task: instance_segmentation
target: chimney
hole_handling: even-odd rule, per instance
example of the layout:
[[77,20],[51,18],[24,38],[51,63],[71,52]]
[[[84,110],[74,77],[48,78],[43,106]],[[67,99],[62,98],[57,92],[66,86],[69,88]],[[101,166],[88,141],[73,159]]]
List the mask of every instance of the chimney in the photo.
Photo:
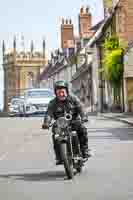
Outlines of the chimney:
[[66,24],[68,24],[68,19],[66,19]]
[[80,12],[80,14],[83,14],[84,13],[84,9],[85,8],[81,7]]
[[31,48],[30,46],[31,52],[31,54],[33,54],[34,48],[34,44],[32,39],[31,44]]
[[90,38],[92,35],[92,31],[90,31],[90,30],[92,26],[92,16],[89,10],[89,7],[87,7],[85,8],[81,7],[79,17],[79,32],[80,38]]
[[89,7],[86,7],[86,14],[89,14]]
[[72,23],[72,20],[70,19],[65,19],[67,20],[62,19],[61,30],[61,48],[64,49],[70,48],[74,48],[74,27]]
[[64,18],[62,18],[62,24],[64,24]]
[[15,52],[16,50],[16,36],[14,36],[13,43],[13,48]]
[[45,39],[43,39],[42,48],[43,46],[43,58],[45,58],[45,52],[46,48]]
[[3,58],[5,54],[5,43],[3,39],[2,46],[2,48]]

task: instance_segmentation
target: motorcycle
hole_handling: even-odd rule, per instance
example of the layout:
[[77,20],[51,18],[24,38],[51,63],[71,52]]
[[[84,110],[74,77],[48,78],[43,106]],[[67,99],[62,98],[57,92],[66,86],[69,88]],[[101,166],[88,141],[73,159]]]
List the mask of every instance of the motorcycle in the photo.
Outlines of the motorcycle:
[[78,173],[81,173],[84,162],[81,151],[80,146],[79,140],[76,131],[72,131],[72,115],[67,113],[64,116],[57,119],[54,124],[55,128],[55,139],[57,143],[59,150],[61,158],[61,161],[64,166],[66,174],[68,178],[69,179],[73,179],[74,175],[74,170],[75,168]]

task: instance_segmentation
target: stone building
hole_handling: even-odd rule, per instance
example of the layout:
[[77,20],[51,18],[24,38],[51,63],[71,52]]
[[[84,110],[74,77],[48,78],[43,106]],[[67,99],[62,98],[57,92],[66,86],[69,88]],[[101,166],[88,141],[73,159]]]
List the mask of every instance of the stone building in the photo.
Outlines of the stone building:
[[[74,27],[71,20],[62,20],[61,29],[61,47],[63,54],[60,53],[53,56],[52,56],[51,60],[49,64],[44,71],[41,76],[41,85],[46,85],[44,86],[52,87],[55,80],[63,79],[68,81],[70,83],[72,91],[77,95],[78,95],[77,86],[79,86],[79,82],[76,84],[71,84],[74,82],[71,82],[73,76],[76,72],[80,64],[81,66],[84,59],[81,55],[79,57],[78,54],[80,51],[90,39],[94,34],[96,32],[92,29],[92,17],[88,7],[85,8],[81,7],[78,20],[79,24],[79,35],[75,37],[74,34]],[[85,86],[89,83],[84,81],[84,86]]]
[[90,11],[89,13],[89,9],[88,7],[86,8],[82,8],[80,9],[79,20],[79,24],[80,24],[79,28],[79,32],[81,40],[81,49],[76,53],[77,55],[77,69],[76,73],[72,76],[72,80],[71,80],[73,92],[79,97],[86,107],[88,107],[89,111],[94,111],[97,109],[98,99],[97,101],[98,96],[97,91],[98,83],[98,70],[97,72],[98,66],[98,58],[96,48],[92,47],[91,46],[92,43],[95,43],[97,31],[99,35],[98,31],[101,26],[103,22],[104,21],[101,21],[97,24],[94,26],[92,26],[92,19]]
[[[102,112],[106,111],[112,107],[113,100],[113,96],[112,91],[110,85],[104,78],[103,74],[97,72],[104,66],[102,61],[104,57],[105,53],[103,46],[104,41],[108,38],[115,35],[119,37],[119,38],[124,44],[128,44],[132,43],[133,39],[133,0],[120,0],[118,1],[114,1],[110,4],[107,10],[105,6],[105,16],[104,20],[99,23],[91,28],[95,33],[89,40],[81,51],[80,50],[79,56],[88,59],[89,57],[89,62],[82,62],[78,65],[78,69],[76,73],[72,79],[72,84],[81,100],[83,100],[86,105],[87,106],[91,107],[90,111],[98,111]],[[131,62],[132,58],[132,49],[130,49],[126,56],[127,63],[124,67],[124,89],[121,85],[121,109],[127,111],[131,110],[132,99],[133,93],[132,87],[133,83],[132,74],[132,66]],[[104,0],[104,5],[107,7],[106,0]]]
[[92,74],[91,75],[92,71],[92,62],[87,63],[87,61],[84,62],[84,63],[77,71],[72,77],[71,84],[72,82],[72,90],[75,95],[78,96],[79,99],[83,102],[86,107],[91,107],[92,103]]
[[32,41],[31,43],[31,47],[30,51],[18,51],[16,47],[16,40],[14,37],[13,45],[13,49],[10,50],[5,48],[5,43],[3,40],[3,48],[2,46],[3,52],[3,60],[4,80],[4,110],[7,111],[8,109],[8,104],[10,101],[12,97],[16,97],[24,95],[23,94],[25,89],[36,87],[39,87],[39,76],[44,67],[46,63],[45,50],[45,41],[43,41],[42,50],[42,52],[38,52],[34,50],[34,46]]
[[[40,78],[40,87],[44,87],[53,89],[54,82],[58,80],[65,80],[69,82],[70,84],[72,77],[76,70],[76,66],[73,66],[73,69],[69,59],[69,58],[66,57],[62,51],[61,53],[58,49],[58,51],[55,51],[54,55],[53,53],[51,59],[48,64],[45,68],[43,72],[41,73]],[[70,86],[71,88],[71,85]]]
[[124,57],[124,78],[123,76],[124,84],[124,97],[125,111],[128,112],[133,112],[133,42],[131,42],[128,47],[126,53]]
[[[103,49],[102,44],[108,36],[109,37],[110,37],[114,35],[118,36],[120,41],[125,45],[129,47],[133,40],[133,1],[131,0],[120,0],[114,1],[112,0],[112,4],[110,4],[109,10],[106,6],[106,1],[108,0],[104,0],[105,9],[104,9],[106,13],[105,14],[105,22],[102,30],[102,34],[100,38],[99,37],[99,42],[100,60],[103,60],[104,54],[105,53]],[[127,62],[124,68],[124,86],[126,87],[121,86],[121,105],[122,111],[127,111],[127,102],[125,105],[126,100],[124,100],[124,99],[127,94],[127,98],[128,100],[128,95],[131,96],[131,92],[133,95],[133,93],[130,89],[130,92],[127,92],[128,89],[132,87],[133,81],[133,80],[129,75],[129,67],[131,70],[131,65],[130,68]],[[108,83],[102,79],[104,78],[102,76],[101,78],[102,82],[101,86],[101,98],[103,102],[106,97],[106,102],[109,106],[109,102],[111,102],[111,94],[109,90],[108,90],[107,89]],[[102,61],[99,66],[102,67]],[[131,49],[130,51],[129,50],[131,56]],[[107,90],[107,91],[106,93],[105,90]],[[126,94],[125,93],[126,90]]]
[[66,80],[69,82],[71,81],[72,73],[74,73],[74,71],[71,66],[70,59],[69,59],[71,56],[72,58],[75,53],[75,45],[79,43],[79,39],[78,41],[77,37],[75,41],[74,34],[74,27],[71,20],[66,19],[62,19],[61,28],[61,49],[58,49],[51,53],[51,58],[48,64],[41,74],[40,77],[40,86],[42,87],[46,87],[53,88],[53,83],[58,80],[61,79]]
[[99,51],[97,41],[101,34],[102,29],[104,22],[102,21],[90,28],[96,33],[90,38],[90,39],[88,43],[79,51],[78,56],[78,61],[77,70],[75,74],[73,75],[71,83],[72,83],[72,87],[74,92],[81,100],[84,104],[87,110],[92,112],[99,111],[100,111],[100,100],[99,96],[100,91],[99,86],[99,75],[98,70],[100,63],[99,55]]

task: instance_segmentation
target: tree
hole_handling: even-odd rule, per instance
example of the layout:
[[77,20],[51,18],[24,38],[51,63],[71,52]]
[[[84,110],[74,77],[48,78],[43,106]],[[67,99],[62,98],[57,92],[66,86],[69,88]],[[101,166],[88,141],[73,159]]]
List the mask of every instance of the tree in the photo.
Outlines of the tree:
[[105,40],[104,44],[105,54],[103,61],[103,66],[102,70],[105,80],[106,80],[110,83],[113,90],[114,102],[112,102],[116,105],[120,105],[120,94],[122,81],[123,75],[123,61],[124,49],[120,43],[118,37],[114,36],[111,37]]
[[104,3],[105,7],[109,7],[108,8],[112,7],[112,1],[114,0],[104,0]]

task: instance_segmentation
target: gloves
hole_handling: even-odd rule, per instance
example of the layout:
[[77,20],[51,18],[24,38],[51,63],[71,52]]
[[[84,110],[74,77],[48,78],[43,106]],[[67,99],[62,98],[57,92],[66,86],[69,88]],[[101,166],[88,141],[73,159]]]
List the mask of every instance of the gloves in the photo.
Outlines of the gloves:
[[42,129],[49,129],[49,128],[48,124],[44,124],[46,123],[42,124]]

